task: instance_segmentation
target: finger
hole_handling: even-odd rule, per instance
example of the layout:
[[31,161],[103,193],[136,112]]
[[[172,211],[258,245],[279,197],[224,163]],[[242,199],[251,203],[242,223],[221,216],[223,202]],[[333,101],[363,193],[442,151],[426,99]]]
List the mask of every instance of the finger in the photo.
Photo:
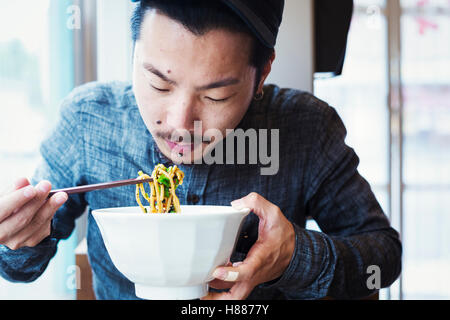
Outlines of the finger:
[[231,288],[234,284],[234,282],[230,282],[224,281],[218,279],[214,279],[208,283],[209,287],[216,289],[227,289]]
[[[209,286],[216,289],[228,289],[234,284],[231,282],[225,282],[221,280],[217,279],[213,279],[213,280],[209,282]],[[235,263],[230,263],[232,262],[228,261],[225,266],[229,267],[230,266],[234,266]]]
[[258,240],[250,249],[244,261],[240,262],[234,263],[232,267],[225,266],[217,267],[213,273],[213,276],[217,279],[234,282],[243,281],[254,280],[258,278],[258,274],[264,267],[264,262],[266,258],[268,250],[263,246],[261,241]]
[[51,189],[51,183],[44,180],[39,183],[36,187],[28,186],[23,189],[18,190],[17,192],[31,188],[35,191],[35,195],[32,200],[29,201],[22,205],[19,210],[15,213],[9,216],[1,222],[0,227],[0,235],[10,238],[15,234],[27,226],[32,220],[34,216],[41,206],[44,204]]
[[248,297],[249,293],[250,294],[254,287],[250,282],[240,282],[235,284],[234,284],[228,292],[209,292],[207,296],[206,296],[200,299],[202,300],[242,300]]
[[229,300],[241,300],[246,299],[251,292],[255,286],[249,281],[243,281],[245,282],[240,282],[235,284],[229,291],[227,296],[225,297]]
[[21,208],[23,206],[35,197],[37,193],[36,189],[33,186],[29,185],[25,187],[20,189],[19,189],[7,194],[0,199],[0,224],[11,215],[17,208]]
[[[30,183],[28,179],[24,177],[20,177],[22,178],[17,179],[13,185],[13,187],[12,191],[18,190],[23,188],[29,185],[30,185]],[[14,213],[21,208],[17,208],[12,212]]]
[[66,202],[68,198],[67,194],[63,192],[59,192],[51,197],[38,211],[33,218],[29,225],[16,234],[10,242],[14,242],[15,246],[20,245],[25,246],[34,246],[50,234],[50,223],[53,218],[56,211]]
[[205,296],[200,298],[200,300],[220,300],[220,297],[223,296],[224,293],[212,292],[207,292],[209,293]]
[[[51,219],[45,226],[41,226],[40,229],[35,230],[34,234],[27,234],[23,237],[15,236],[3,244],[12,250],[16,250],[26,246],[33,247],[40,243],[43,239],[49,235],[51,230],[51,225],[50,227]],[[29,228],[24,228],[27,229]]]
[[40,243],[44,239],[51,234],[51,220],[50,220],[44,225],[46,226],[41,226],[34,234],[29,237],[24,241],[22,246],[33,247],[34,247]]
[[47,200],[44,205],[40,208],[33,218],[30,224],[38,227],[46,224],[49,220],[53,219],[54,215],[59,208],[68,200],[68,194],[64,192],[58,192]]
[[208,294],[200,299],[201,300],[230,300],[226,297],[229,296],[229,293],[227,292],[208,292]]
[[227,266],[217,267],[213,273],[213,277],[216,279],[228,282],[232,282],[245,281],[251,279],[256,272],[259,268],[261,264],[259,259],[249,256],[242,262],[233,264],[231,267]]

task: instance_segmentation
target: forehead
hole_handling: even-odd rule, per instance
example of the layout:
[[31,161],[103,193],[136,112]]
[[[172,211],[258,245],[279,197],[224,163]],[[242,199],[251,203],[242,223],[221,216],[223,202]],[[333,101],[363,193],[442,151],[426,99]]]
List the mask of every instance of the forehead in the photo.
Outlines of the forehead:
[[193,33],[176,21],[168,17],[153,10],[147,12],[143,21],[139,39],[136,43],[137,51],[142,62],[157,63],[157,62],[201,68],[206,66],[222,73],[229,69],[248,67],[251,50],[251,38],[246,34],[228,31],[224,29],[214,29],[202,35],[197,35]]

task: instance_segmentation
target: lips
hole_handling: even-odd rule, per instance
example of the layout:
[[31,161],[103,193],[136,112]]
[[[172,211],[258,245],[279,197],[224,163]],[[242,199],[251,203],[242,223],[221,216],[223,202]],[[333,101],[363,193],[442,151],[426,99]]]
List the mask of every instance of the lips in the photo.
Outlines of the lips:
[[189,144],[181,144],[177,143],[167,140],[165,140],[170,149],[178,152],[185,153],[193,150],[194,149],[194,145],[193,143]]

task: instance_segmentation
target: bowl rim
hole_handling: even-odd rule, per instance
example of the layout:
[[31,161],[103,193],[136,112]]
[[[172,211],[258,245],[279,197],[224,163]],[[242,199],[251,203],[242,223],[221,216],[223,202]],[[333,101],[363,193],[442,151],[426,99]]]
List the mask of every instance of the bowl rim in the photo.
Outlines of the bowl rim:
[[[250,208],[235,209],[230,206],[208,205],[181,205],[181,208],[186,207],[217,207],[231,209],[228,211],[214,212],[210,212],[206,214],[203,212],[167,213],[154,213],[132,212],[121,212],[120,209],[127,208],[127,209],[134,208],[139,209],[139,206],[115,207],[96,209],[92,209],[92,214],[97,216],[134,217],[142,217],[146,219],[152,218],[155,219],[166,219],[175,218],[179,219],[183,217],[196,217],[201,216],[205,218],[209,218],[221,216],[240,215],[246,215],[250,213]],[[143,206],[148,209],[148,206]]]

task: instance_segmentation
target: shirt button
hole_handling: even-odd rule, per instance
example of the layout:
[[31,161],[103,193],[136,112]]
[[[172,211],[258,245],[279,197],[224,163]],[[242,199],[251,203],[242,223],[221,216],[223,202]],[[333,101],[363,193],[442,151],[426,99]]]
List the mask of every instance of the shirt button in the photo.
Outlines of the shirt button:
[[200,199],[198,195],[194,194],[190,195],[189,195],[187,200],[193,204],[197,204],[198,203]]

